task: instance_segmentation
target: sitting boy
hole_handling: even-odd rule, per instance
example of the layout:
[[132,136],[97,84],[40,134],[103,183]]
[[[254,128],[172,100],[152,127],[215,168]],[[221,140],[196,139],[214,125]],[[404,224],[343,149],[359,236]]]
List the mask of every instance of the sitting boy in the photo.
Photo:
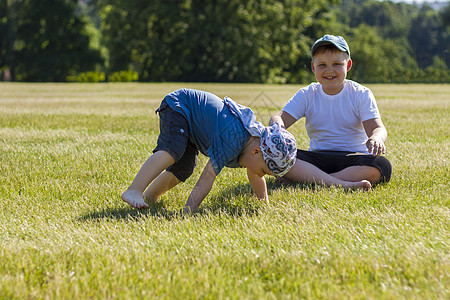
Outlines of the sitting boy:
[[[233,168],[240,167],[246,167],[250,185],[258,198],[267,202],[268,198],[264,175],[282,176],[288,172],[295,163],[297,149],[295,139],[289,132],[277,124],[267,127],[256,121],[253,113],[250,108],[238,104],[229,98],[221,99],[215,95],[207,92],[189,89],[180,89],[167,95],[157,110],[160,120],[160,134],[154,152],[143,165],[128,188],[122,195],[122,199],[133,207],[140,209],[149,207],[144,199],[150,202],[154,202],[163,194],[178,184],[191,176],[195,167],[199,151],[210,158],[186,202],[184,212],[189,212],[197,210],[199,206],[211,189],[215,178],[224,166]],[[336,183],[348,187],[358,187],[365,186],[365,182],[347,182],[336,179]]]
[[345,79],[352,65],[348,43],[340,36],[326,35],[316,41],[311,50],[312,61],[311,66],[318,83],[312,83],[308,86],[299,90],[287,103],[282,110],[271,118],[270,124],[277,122],[283,127],[288,128],[302,117],[306,118],[305,126],[310,140],[309,151],[298,150],[296,166],[284,177],[289,180],[302,182],[321,181],[320,177],[311,180],[313,171],[320,175],[322,171],[336,178],[347,181],[357,181],[366,180],[374,184],[381,182],[389,182],[391,175],[391,164],[386,158],[381,156],[386,150],[385,142],[387,138],[387,131],[381,120],[374,96],[369,89],[353,81]]

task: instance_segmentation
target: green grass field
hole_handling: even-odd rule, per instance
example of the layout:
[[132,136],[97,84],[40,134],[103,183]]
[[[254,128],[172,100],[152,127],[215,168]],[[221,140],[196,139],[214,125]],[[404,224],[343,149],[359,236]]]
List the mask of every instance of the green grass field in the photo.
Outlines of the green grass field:
[[[198,168],[191,178],[162,197],[161,202],[144,211],[131,210],[120,198],[120,194],[129,184],[154,147],[159,130],[157,117],[153,112],[165,94],[180,87],[204,89],[252,107],[260,119],[266,123],[270,115],[280,109],[300,86],[292,85],[200,84],[36,84],[0,83],[0,299],[304,299],[450,299],[449,196],[449,153],[450,85],[370,85],[389,133],[387,156],[393,164],[393,176],[390,184],[378,186],[371,192],[353,191],[309,185],[279,187],[268,177],[270,205],[261,204],[252,194],[243,169],[224,169],[217,178],[213,189],[196,214],[183,217],[180,212],[207,159],[201,156]],[[308,142],[301,120],[291,128],[301,148],[307,148]]]

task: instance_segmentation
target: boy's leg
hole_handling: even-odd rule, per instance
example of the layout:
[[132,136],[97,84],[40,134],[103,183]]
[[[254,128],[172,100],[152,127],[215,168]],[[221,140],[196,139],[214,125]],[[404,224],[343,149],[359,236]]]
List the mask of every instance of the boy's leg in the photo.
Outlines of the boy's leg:
[[369,181],[373,184],[376,184],[380,182],[388,182],[391,177],[392,167],[388,159],[382,156],[374,156],[366,154],[349,152],[327,151],[315,151],[311,152],[298,149],[297,158],[303,161],[305,161],[314,165],[326,173],[345,181],[355,182],[363,180]]
[[[180,158],[186,155],[186,148],[188,148],[189,138],[189,125],[187,120],[182,114],[171,109],[166,100],[162,100],[160,107],[155,111],[159,113],[160,125],[160,133],[157,142],[157,147],[153,150],[154,154],[145,162],[126,191],[122,195],[122,199],[133,207],[138,208],[147,208],[148,206],[145,202],[142,195],[150,183],[162,173],[165,169],[169,168],[168,171],[171,171],[170,167],[180,160]],[[158,182],[159,187],[163,185],[162,179],[166,178],[165,174]],[[175,184],[171,181],[168,186]],[[156,190],[160,191],[160,187]]]
[[284,177],[290,180],[297,182],[315,183],[322,184],[326,186],[341,186],[347,188],[355,188],[370,189],[372,185],[369,181],[365,180],[361,180],[353,182],[342,180],[324,172],[317,167],[312,164],[302,160],[297,159],[294,165],[288,173]]
[[349,181],[360,181],[365,179],[369,181],[373,184],[379,182],[382,175],[380,171],[377,168],[369,166],[352,166],[344,169],[338,172],[333,173],[329,174],[342,180]]
[[143,198],[149,202],[156,202],[159,197],[174,187],[182,181],[177,178],[172,172],[167,171],[163,171],[150,185],[143,194]]
[[169,167],[156,178],[150,185],[144,193],[144,199],[154,203],[159,197],[172,188],[181,182],[183,182],[192,175],[193,172],[197,163],[198,151],[194,144],[188,142],[185,150],[181,158],[177,162]]
[[122,195],[122,199],[126,202],[133,207],[138,208],[147,208],[148,206],[143,199],[142,194],[149,184],[164,170],[175,162],[175,159],[166,151],[162,150],[156,152],[148,158],[139,171],[126,191]]

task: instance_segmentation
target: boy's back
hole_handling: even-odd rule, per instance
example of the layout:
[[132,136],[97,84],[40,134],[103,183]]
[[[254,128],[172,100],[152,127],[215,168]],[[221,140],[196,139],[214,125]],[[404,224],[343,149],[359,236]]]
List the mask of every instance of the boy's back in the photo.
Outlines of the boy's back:
[[224,166],[231,167],[239,167],[238,158],[250,136],[249,132],[245,128],[239,118],[235,116],[225,104],[223,100],[217,96],[208,92],[190,89],[180,89],[167,95],[164,99],[172,109],[183,114],[189,124],[189,135],[190,139],[204,155],[209,156],[217,175]]

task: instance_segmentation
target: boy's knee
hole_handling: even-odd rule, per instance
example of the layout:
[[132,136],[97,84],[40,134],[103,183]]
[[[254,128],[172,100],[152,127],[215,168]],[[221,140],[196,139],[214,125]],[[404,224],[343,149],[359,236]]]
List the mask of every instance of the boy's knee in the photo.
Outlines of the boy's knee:
[[382,156],[378,156],[374,161],[374,166],[380,171],[381,175],[377,183],[386,183],[390,181],[391,176],[392,172],[392,168],[391,164],[388,159]]
[[368,167],[370,168],[366,173],[365,172],[366,176],[365,180],[367,180],[372,184],[376,184],[380,182],[383,176],[381,172],[378,168],[374,167]]

